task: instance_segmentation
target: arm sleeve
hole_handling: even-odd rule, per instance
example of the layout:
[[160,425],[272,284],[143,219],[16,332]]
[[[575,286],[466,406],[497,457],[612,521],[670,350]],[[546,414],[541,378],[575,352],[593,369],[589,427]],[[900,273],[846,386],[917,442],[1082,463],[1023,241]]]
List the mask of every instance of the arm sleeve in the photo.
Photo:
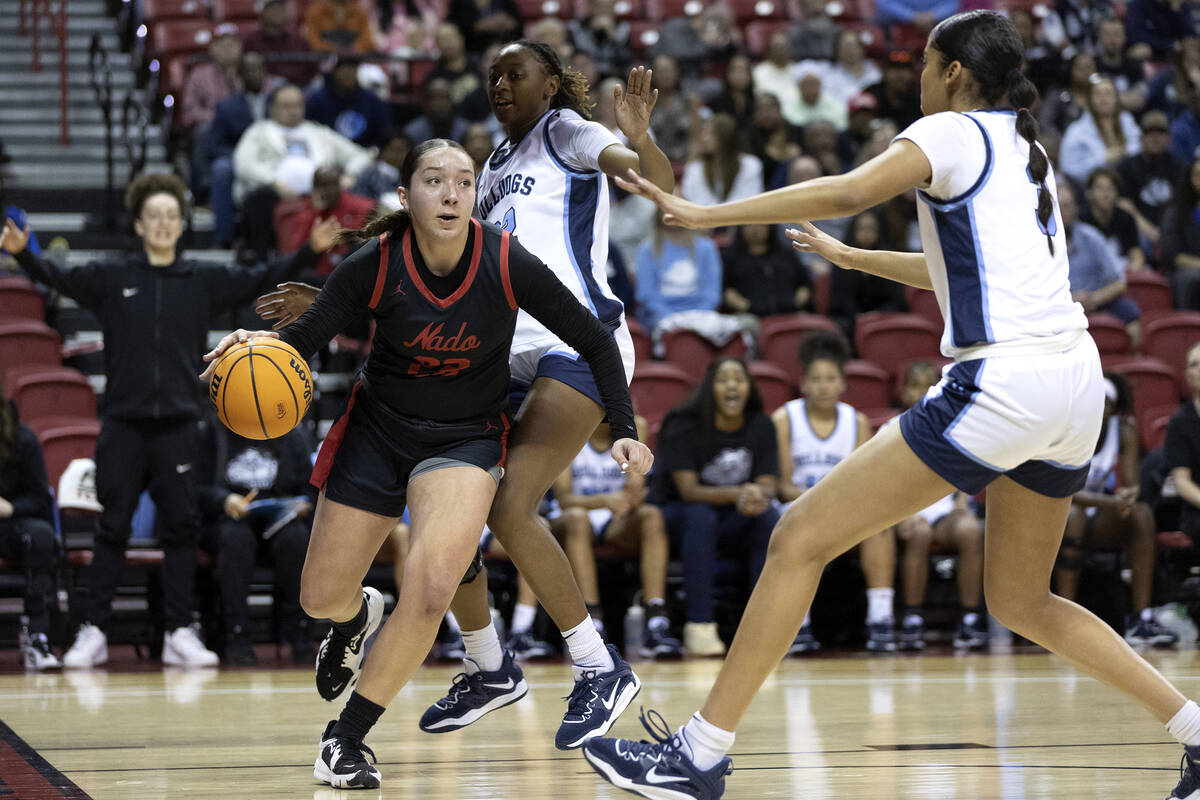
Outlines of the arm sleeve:
[[373,292],[378,271],[380,252],[377,241],[361,248],[338,265],[325,283],[312,306],[297,320],[280,332],[281,340],[293,346],[306,360],[367,309]]
[[15,256],[18,263],[27,275],[36,282],[45,284],[72,298],[83,306],[93,310],[98,307],[101,294],[101,284],[100,267],[94,264],[73,268],[61,268],[52,262],[38,258],[28,246]]
[[35,434],[28,428],[22,426],[18,428],[17,445],[20,461],[22,490],[20,494],[9,499],[13,507],[13,517],[19,517],[43,519],[53,524],[53,502],[42,451]]
[[754,456],[753,472],[755,478],[766,475],[779,476],[778,449],[774,426],[765,414],[758,414],[754,419],[750,433],[749,444]]
[[613,441],[623,438],[638,439],[623,361],[613,336],[571,293],[546,265],[512,239],[509,271],[513,294],[518,305],[579,353],[588,363],[600,393],[612,430]]
[[596,171],[600,169],[598,160],[601,152],[606,148],[614,144],[620,144],[620,140],[610,131],[598,122],[585,120],[573,114],[562,113],[550,126],[548,134],[554,154],[567,166],[575,169]]
[[893,141],[907,139],[917,146],[927,158],[931,167],[931,180],[926,192],[935,199],[949,200],[969,192],[982,176],[986,165],[986,147],[983,133],[975,122],[965,115],[954,112],[940,112],[920,119],[901,132]]
[[320,257],[306,241],[295,253],[266,264],[260,264],[249,268],[238,266],[223,266],[213,273],[214,311],[220,311],[238,307],[247,303],[263,292],[274,289],[278,283],[288,279],[305,269],[314,268]]

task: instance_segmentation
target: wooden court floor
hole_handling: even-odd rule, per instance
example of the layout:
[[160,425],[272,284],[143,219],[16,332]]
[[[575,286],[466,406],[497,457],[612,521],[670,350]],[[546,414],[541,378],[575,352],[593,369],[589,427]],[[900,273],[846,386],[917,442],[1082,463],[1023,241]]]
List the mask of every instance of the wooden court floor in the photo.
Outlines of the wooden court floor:
[[[415,727],[422,709],[441,695],[456,671],[451,667],[425,667],[399,697],[367,740],[377,753],[384,782],[382,791],[339,791],[317,785],[311,775],[317,739],[336,708],[318,699],[306,669],[0,674],[0,797],[10,800],[61,798],[108,800],[251,798],[465,800],[469,798],[588,800],[629,797],[596,778],[577,753],[558,752],[551,744],[569,687],[565,665],[528,665],[531,693],[523,700],[458,733],[430,736]],[[1180,751],[1156,720],[1044,652],[824,658],[786,661],[758,697],[737,739],[726,798],[908,798],[1020,800],[1164,798],[1177,781]],[[718,661],[634,665],[644,681],[643,692],[614,728],[616,734],[641,738],[636,706],[655,707],[676,727],[698,706],[717,671]],[[1200,654],[1183,651],[1151,654],[1150,658],[1193,697],[1200,695]]]

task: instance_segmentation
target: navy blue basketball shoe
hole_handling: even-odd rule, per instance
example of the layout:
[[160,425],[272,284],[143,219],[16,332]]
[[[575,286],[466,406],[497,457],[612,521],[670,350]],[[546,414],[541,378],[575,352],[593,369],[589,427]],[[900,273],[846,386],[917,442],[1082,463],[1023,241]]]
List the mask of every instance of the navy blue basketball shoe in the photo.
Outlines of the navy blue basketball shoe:
[[614,664],[614,670],[603,673],[588,669],[576,680],[573,690],[567,698],[568,708],[556,736],[555,744],[558,749],[565,750],[578,748],[591,738],[604,735],[638,693],[642,683],[622,657],[614,645],[610,644],[606,646]]
[[477,671],[471,674],[461,673],[456,677],[447,695],[429,707],[419,721],[420,730],[430,733],[444,733],[458,730],[476,721],[486,714],[515,702],[524,697],[528,690],[522,671],[515,661],[511,651],[506,651],[499,669],[491,672]]

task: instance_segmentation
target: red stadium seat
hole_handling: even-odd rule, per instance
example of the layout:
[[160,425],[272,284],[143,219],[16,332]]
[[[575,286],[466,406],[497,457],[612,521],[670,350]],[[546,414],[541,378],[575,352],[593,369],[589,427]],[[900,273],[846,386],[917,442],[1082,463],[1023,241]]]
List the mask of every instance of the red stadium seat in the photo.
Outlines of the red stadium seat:
[[1200,342],[1200,312],[1188,311],[1178,311],[1153,319],[1143,324],[1142,350],[1145,355],[1157,359],[1175,370],[1181,387],[1181,392],[1185,395],[1189,393],[1184,374],[1184,370],[1187,350],[1193,345]]
[[1112,314],[1102,313],[1088,314],[1089,331],[1096,344],[1101,355],[1116,355],[1123,354],[1133,356],[1132,342],[1123,322]]
[[1125,273],[1126,287],[1125,294],[1136,302],[1144,315],[1165,311],[1174,309],[1173,295],[1170,284],[1164,276],[1150,269],[1137,270]]
[[0,319],[28,319],[42,322],[45,318],[45,300],[32,282],[18,276],[0,278]]
[[846,364],[845,371],[846,389],[841,400],[859,409],[885,407],[891,407],[889,375],[887,371],[876,364],[860,360],[852,360]]
[[875,58],[883,56],[888,49],[889,41],[881,26],[868,22],[843,23],[842,28],[858,31],[860,41],[868,56]]
[[143,21],[148,24],[156,23],[165,20],[178,20],[185,19],[206,20],[208,16],[208,4],[203,0],[140,0],[140,5]]
[[860,408],[856,407],[856,410],[863,414],[866,418],[873,432],[879,430],[882,426],[903,412],[899,409],[887,406],[880,407]]
[[764,410],[769,414],[789,401],[798,396],[796,388],[790,375],[782,369],[770,363],[762,361],[752,361],[748,366],[750,375],[754,378],[763,400]]
[[165,20],[151,25],[146,50],[146,59],[157,58],[161,61],[167,57],[175,55],[185,55],[206,52],[212,38],[212,23],[206,20]]
[[1180,394],[1176,371],[1161,362],[1151,358],[1140,358],[1111,364],[1107,369],[1121,374],[1130,382],[1133,392],[1134,417],[1140,421],[1146,420],[1146,411],[1157,406],[1178,406]]
[[692,379],[675,365],[655,362],[640,365],[636,371],[630,386],[630,392],[639,414],[645,418],[652,429],[657,429],[669,410],[680,404],[691,390],[694,383]]
[[45,416],[70,416],[86,418],[96,418],[96,400],[94,392],[86,377],[76,370],[65,367],[52,367],[41,371],[24,373],[5,389],[17,407],[22,420],[26,421]]
[[876,15],[875,3],[871,0],[832,0],[826,6],[826,11],[830,16],[843,24],[851,22],[869,21],[874,19]]
[[759,352],[761,358],[779,367],[799,381],[801,367],[798,361],[799,343],[805,334],[813,330],[838,331],[837,325],[827,317],[811,314],[798,313],[787,315],[775,315],[764,318],[761,324],[759,338]]
[[747,356],[746,344],[740,336],[736,336],[723,346],[718,347],[700,335],[688,330],[678,330],[665,333],[662,338],[664,348],[665,360],[677,366],[696,381],[700,380],[710,363],[718,356],[727,356],[743,359]]
[[632,55],[637,58],[643,57],[648,49],[658,42],[660,23],[644,21],[630,21],[629,45]]
[[41,322],[30,320],[0,322],[0,375],[10,367],[27,364],[36,364],[57,365],[61,363],[60,347],[61,343],[59,336],[53,329]]
[[906,299],[910,313],[917,314],[940,326],[944,325],[944,320],[937,302],[936,297],[932,291],[905,286]]
[[787,11],[785,2],[781,0],[731,0],[730,4],[738,24],[744,27],[748,23],[758,20],[764,20],[769,19],[786,21]]
[[[619,21],[630,21],[644,19],[647,12],[645,6],[644,0],[616,0],[613,7],[614,14]],[[577,15],[581,18],[586,15],[586,3],[581,3],[582,8],[577,11]]]
[[517,7],[521,14],[523,20],[527,24],[546,17],[557,17],[561,19],[569,19],[574,11],[573,3],[568,0],[516,0]]
[[628,327],[634,344],[635,360],[639,365],[652,359],[652,341],[650,335],[642,325],[632,318],[627,318]]
[[704,3],[699,0],[647,0],[646,7],[646,20],[659,22],[678,17],[695,16],[703,10]]
[[771,36],[778,32],[787,32],[791,25],[788,20],[768,19],[756,19],[747,23],[744,28],[745,41],[747,50],[752,57],[757,59],[762,57]]
[[58,486],[59,479],[69,463],[76,458],[94,458],[95,444],[100,428],[98,421],[48,429],[41,432],[39,436],[45,461],[47,473],[51,486]]
[[859,357],[894,371],[899,362],[916,358],[940,359],[940,349],[941,327],[916,314],[889,314],[880,316],[861,316],[856,324],[855,342]]
[[218,22],[225,21],[250,20],[257,20],[258,16],[256,8],[259,0],[212,0],[212,9],[213,19]]
[[1148,451],[1163,444],[1165,438],[1167,423],[1180,406],[1178,404],[1148,407],[1144,409],[1143,414],[1136,422],[1143,447]]
[[831,302],[831,276],[829,272],[825,272],[812,275],[812,310],[819,315],[828,315]]

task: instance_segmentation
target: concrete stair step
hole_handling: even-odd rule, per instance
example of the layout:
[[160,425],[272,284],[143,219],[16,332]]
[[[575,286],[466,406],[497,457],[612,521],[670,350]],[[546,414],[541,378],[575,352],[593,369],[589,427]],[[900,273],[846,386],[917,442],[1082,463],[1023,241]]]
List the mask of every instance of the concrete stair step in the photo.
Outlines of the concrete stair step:
[[[30,52],[31,44],[30,37],[18,35],[14,32],[0,32],[0,50],[7,51]],[[72,51],[77,49],[85,53],[90,46],[92,33],[77,33],[68,29],[67,48]],[[111,51],[119,51],[119,42],[116,32],[110,31],[101,35],[101,43]],[[52,36],[43,36],[39,42],[44,54],[57,49],[57,40]]]
[[[0,120],[0,129],[2,129],[6,146],[18,143],[57,142],[57,118],[54,119],[55,125],[52,131],[42,124],[34,123],[13,123],[5,119]],[[78,123],[72,121],[70,132],[72,143],[103,143],[105,135],[104,125],[99,122]],[[161,135],[157,124],[146,128],[147,141],[159,141]],[[115,125],[113,135],[119,137],[121,133],[120,125]]]
[[[71,162],[105,159],[105,147],[103,142],[96,143],[88,141],[82,143],[74,141],[69,146],[64,148],[56,142],[43,142],[37,143],[28,143],[10,144],[6,142],[6,149],[14,160],[48,162]],[[165,161],[165,150],[161,144],[151,140],[147,152],[148,160]],[[125,149],[114,132],[114,157],[119,161],[124,158]]]

